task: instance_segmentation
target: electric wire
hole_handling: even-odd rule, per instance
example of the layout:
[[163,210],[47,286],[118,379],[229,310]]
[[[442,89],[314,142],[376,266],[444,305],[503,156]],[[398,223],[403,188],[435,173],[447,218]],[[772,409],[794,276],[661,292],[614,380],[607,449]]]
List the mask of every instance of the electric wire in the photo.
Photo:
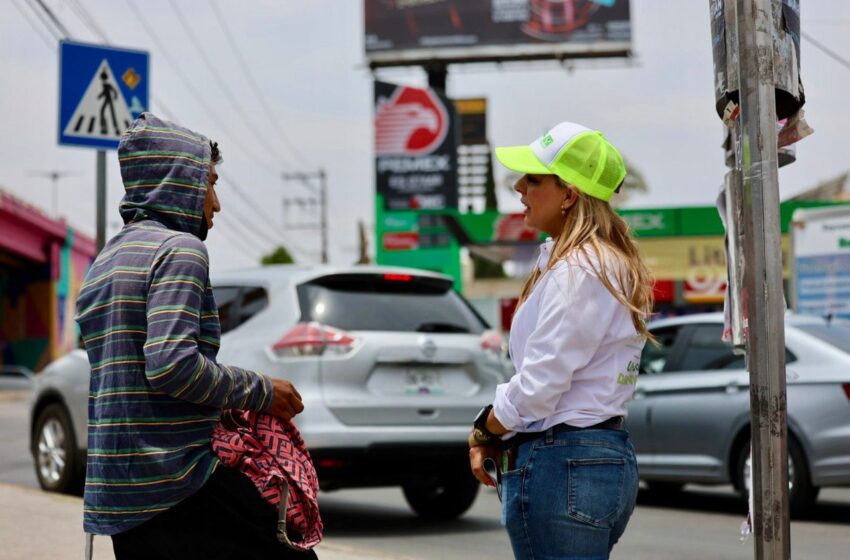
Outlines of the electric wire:
[[31,15],[23,8],[18,4],[18,0],[12,0],[12,4],[27,22],[45,44],[51,51],[55,52],[55,44],[51,41],[50,37],[46,35],[43,29],[39,27],[37,22],[33,20]]
[[[228,174],[220,172],[221,176],[226,179],[241,196],[241,201],[249,205],[262,218],[272,231],[277,231],[277,227],[272,219],[254,202],[252,197],[246,192],[242,190],[234,180]],[[164,110],[163,113],[169,120],[177,121],[176,114],[159,98],[151,97],[151,101],[157,103],[158,106]],[[84,7],[80,6],[89,18],[92,25],[95,29],[99,29],[96,20],[87,11]],[[101,31],[99,34],[104,41],[109,42],[106,34]]]
[[78,18],[93,34],[97,36],[106,44],[111,44],[106,34],[91,14],[79,0],[66,0]]
[[[206,102],[204,97],[181,70],[178,64],[173,58],[169,49],[164,46],[144,15],[131,0],[125,0],[126,4],[131,8],[143,29],[163,56],[166,62],[177,76],[200,107],[210,115],[219,114]],[[218,125],[229,137],[229,142],[238,148],[248,157],[275,177],[279,173],[261,159],[257,157],[255,151],[249,149],[238,140],[241,136],[234,134],[229,127],[219,120]]]
[[43,11],[61,33],[64,37],[70,37],[70,34],[67,29],[64,25],[56,16],[53,12],[46,4],[43,0],[34,0],[42,9]]
[[[177,20],[185,31],[188,38],[194,47],[207,69],[213,77],[219,88],[225,95],[235,111],[242,119],[246,123],[257,124],[252,122],[252,119],[244,110],[241,104],[213,64],[200,41],[192,29],[184,15],[175,0],[170,0],[170,4],[177,17]],[[272,158],[280,159],[280,154],[276,153],[272,148],[272,144],[265,135],[260,132],[260,127],[252,126],[254,135],[259,139],[262,146],[269,154]]]
[[285,134],[278,118],[273,108],[266,98],[254,77],[246,58],[244,57],[238,44],[230,30],[229,26],[220,9],[217,0],[210,0],[210,4],[233,54],[236,58],[240,69],[252,91],[262,107],[271,118],[267,121],[271,126],[295,158],[300,162],[304,161],[303,155],[296,147],[290,138]]
[[[268,235],[261,232],[241,226],[238,222],[232,222],[226,217],[225,221],[230,228],[235,230],[241,237],[243,241],[252,241],[250,247],[259,254],[261,255],[266,251],[259,245],[252,242],[255,240],[250,240],[244,237],[244,232],[250,233],[256,236],[264,245],[268,240]],[[67,33],[67,29],[54,14],[50,21],[55,20],[57,28],[63,30],[64,36],[60,35],[56,37],[56,31],[52,29],[49,23],[42,18],[39,18],[42,23],[57,40],[66,39],[74,39],[71,35]],[[164,108],[167,113],[171,113],[167,117],[174,120],[173,114],[161,100],[157,100],[158,105]],[[93,17],[89,15],[94,28],[100,29]],[[105,34],[101,31],[98,35],[108,43],[108,39]],[[244,220],[244,215],[242,224],[253,224],[255,221]],[[49,48],[55,52],[55,46],[46,43]],[[243,192],[242,196],[243,200],[250,200]],[[233,215],[241,215],[238,211],[234,211]],[[39,6],[44,6],[42,2],[38,2]],[[32,28],[38,33],[36,26]],[[34,5],[30,5],[37,12]],[[27,18],[27,22],[33,23]],[[80,6],[84,12],[85,8]],[[275,230],[274,226],[270,229]],[[20,8],[15,4],[19,9],[20,12]]]
[[50,33],[57,42],[63,39],[62,35],[50,21],[45,14],[36,3],[36,0],[30,0],[29,2],[25,2],[36,17],[42,24],[46,30]]
[[850,69],[850,61],[824,45],[807,33],[801,32],[801,36],[818,49],[842,65],[846,68]]

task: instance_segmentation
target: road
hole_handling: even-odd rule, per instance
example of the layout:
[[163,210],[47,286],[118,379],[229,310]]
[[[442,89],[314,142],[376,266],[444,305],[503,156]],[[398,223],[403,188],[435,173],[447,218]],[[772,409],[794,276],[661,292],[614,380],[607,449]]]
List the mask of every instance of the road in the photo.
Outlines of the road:
[[[391,560],[498,560],[511,558],[507,537],[499,523],[499,503],[494,491],[484,488],[472,509],[459,520],[443,523],[425,523],[416,518],[407,507],[398,489],[365,489],[340,491],[320,494],[322,513],[326,528],[326,542],[360,552],[371,551],[375,557]],[[752,541],[739,543],[738,530],[743,517],[742,505],[728,488],[689,487],[675,499],[662,503],[645,492],[641,492],[637,508],[625,536],[612,555],[614,560],[753,559]],[[808,517],[792,521],[792,554],[794,558],[846,558],[850,549],[850,489],[830,489],[822,492],[818,505]],[[28,406],[25,397],[0,393],[0,481],[33,488],[37,485],[27,447]],[[0,541],[9,537],[0,533]]]

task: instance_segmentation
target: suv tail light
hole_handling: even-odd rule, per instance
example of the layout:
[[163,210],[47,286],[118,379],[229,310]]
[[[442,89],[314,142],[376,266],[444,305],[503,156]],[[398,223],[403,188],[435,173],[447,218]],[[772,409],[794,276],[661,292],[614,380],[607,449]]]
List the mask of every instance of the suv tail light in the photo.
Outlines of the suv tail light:
[[356,345],[358,339],[347,332],[313,322],[306,323],[302,322],[297,324],[279,340],[272,345],[271,350],[274,355],[280,358],[291,357],[301,357],[327,355],[343,355],[353,350]]
[[483,333],[480,340],[480,344],[481,348],[496,357],[500,357],[504,355],[505,351],[505,343],[503,337],[499,332],[492,330],[488,330]]
[[844,392],[848,399],[849,401],[850,399],[850,383],[846,383],[842,385]]

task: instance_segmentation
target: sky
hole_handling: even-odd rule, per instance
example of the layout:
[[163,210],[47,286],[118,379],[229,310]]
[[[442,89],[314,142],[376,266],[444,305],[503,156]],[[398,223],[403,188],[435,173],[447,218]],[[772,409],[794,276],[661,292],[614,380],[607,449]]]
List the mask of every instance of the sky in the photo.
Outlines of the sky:
[[[102,43],[101,31],[111,45],[150,51],[152,111],[217,140],[225,157],[218,191],[223,210],[207,240],[214,271],[250,266],[282,242],[300,263],[319,262],[319,232],[302,227],[317,223],[309,209],[284,215],[283,200],[315,196],[307,185],[281,180],[281,173],[327,171],[330,263],[345,265],[357,260],[358,221],[374,228],[373,79],[418,86],[426,85],[425,75],[419,68],[396,68],[370,73],[364,52],[362,1],[354,0],[44,0],[76,41]],[[447,90],[449,97],[487,97],[489,138],[493,145],[527,144],[560,121],[569,120],[603,131],[647,181],[649,192],[631,197],[628,208],[712,205],[725,173],[722,148],[723,127],[715,112],[708,0],[631,0],[634,53],[632,60],[578,61],[568,68],[553,62],[450,66]],[[37,18],[34,0],[0,1],[0,187],[93,237],[95,220],[95,150],[57,145],[58,81],[58,43]],[[797,162],[780,170],[780,189],[783,199],[849,170],[850,70],[803,40],[801,73],[807,97],[806,116],[815,133],[797,146]],[[808,0],[802,4],[802,30],[844,58],[850,60],[850,1]],[[107,152],[108,236],[121,227],[117,207],[123,192],[115,151]],[[499,207],[506,212],[520,209],[518,196],[509,189],[504,171],[497,169]],[[58,208],[54,208],[54,189],[45,172],[68,172],[58,182]],[[86,12],[95,22],[85,25]]]

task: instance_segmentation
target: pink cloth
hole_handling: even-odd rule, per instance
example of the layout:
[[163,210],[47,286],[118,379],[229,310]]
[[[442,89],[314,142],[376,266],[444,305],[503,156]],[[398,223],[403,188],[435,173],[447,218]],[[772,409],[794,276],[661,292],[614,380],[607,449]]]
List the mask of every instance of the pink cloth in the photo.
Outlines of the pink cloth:
[[[295,549],[308,550],[319,544],[323,536],[323,525],[320,515],[317,496],[319,488],[316,471],[303,439],[293,423],[267,414],[240,410],[226,410],[211,436],[212,448],[224,465],[238,469],[252,480],[264,499],[279,509],[282,496],[285,501],[285,527],[278,526],[278,538]],[[303,536],[298,542],[289,539],[288,534],[293,530]]]

